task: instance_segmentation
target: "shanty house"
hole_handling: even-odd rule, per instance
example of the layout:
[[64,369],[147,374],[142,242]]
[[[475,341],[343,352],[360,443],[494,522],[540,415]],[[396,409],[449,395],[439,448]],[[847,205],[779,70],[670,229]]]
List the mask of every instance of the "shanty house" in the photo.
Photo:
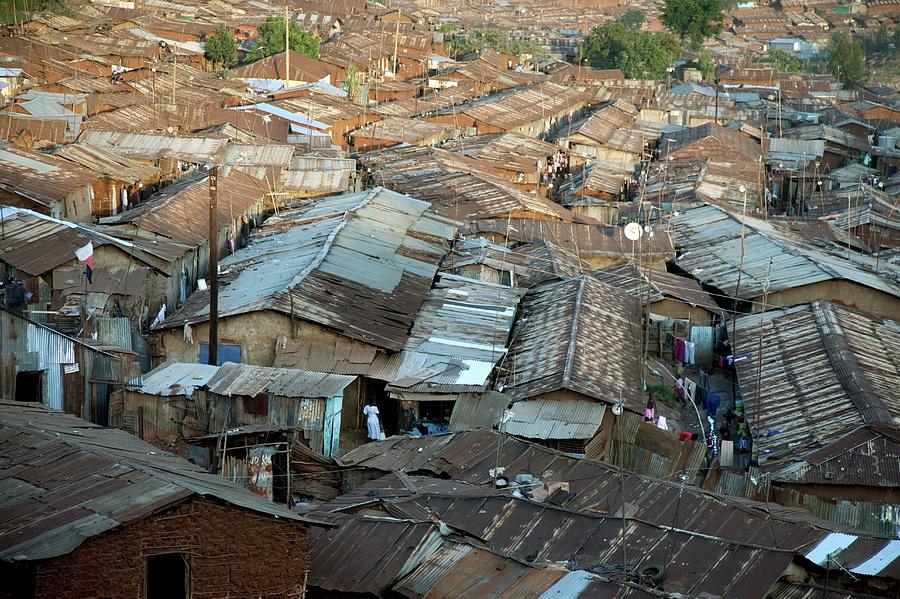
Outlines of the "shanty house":
[[900,286],[886,277],[847,259],[846,251],[815,245],[775,222],[749,217],[743,218],[716,206],[709,205],[687,210],[674,219],[675,236],[679,251],[676,264],[703,284],[717,290],[724,297],[735,298],[753,311],[804,304],[818,299],[835,301],[892,319],[900,319]]
[[[96,319],[112,315],[130,320],[139,331],[145,307],[158,308],[160,300],[174,284],[173,300],[177,300],[179,277],[172,258],[164,244],[146,244],[139,241],[128,241],[86,226],[57,220],[29,210],[0,207],[0,222],[4,234],[3,251],[0,255],[0,270],[23,283],[27,292],[22,303],[41,321],[73,334],[82,329],[85,337],[99,332]],[[88,282],[85,266],[75,255],[75,251],[89,244],[93,247],[92,277]]]
[[307,523],[313,521],[271,503],[183,459],[163,451],[124,432],[93,425],[78,418],[28,403],[0,401],[0,476],[9,490],[0,497],[0,573],[3,596],[63,599],[91,596],[182,599],[207,596],[254,596],[303,597],[305,590],[308,548]]
[[92,171],[62,159],[10,145],[0,143],[0,203],[22,208],[31,209],[54,218],[89,224],[92,219],[93,183],[102,176]]
[[[290,50],[289,65],[285,64],[285,52],[280,52],[243,66],[234,69],[234,76],[243,81],[255,89],[268,92],[290,88],[307,83],[322,82],[333,85],[337,84],[336,67],[309,57],[302,53]],[[290,68],[290,73],[286,73],[286,68]]]
[[223,430],[249,426],[268,425],[302,433],[304,443],[318,453],[327,456],[336,455],[338,448],[343,390],[355,380],[355,376],[309,372],[288,368],[274,368],[228,362],[219,367],[203,364],[167,363],[143,376],[140,384],[130,385],[123,394],[116,424],[148,441],[161,438],[179,439],[219,433]]
[[139,196],[139,191],[156,183],[160,180],[158,167],[139,162],[87,144],[67,144],[56,150],[54,155],[96,172],[99,176],[92,184],[92,214],[96,217],[110,216],[127,209]]
[[23,402],[36,402],[56,410],[62,410],[94,422],[107,423],[109,395],[139,373],[136,364],[124,355],[92,346],[84,340],[65,335],[15,312],[0,307],[0,337],[3,341],[0,347],[0,397]]
[[584,453],[588,443],[611,417],[605,415],[611,405],[620,404],[635,415],[643,413],[644,405],[639,362],[638,323],[639,305],[628,294],[584,274],[567,280],[551,282],[530,289],[521,302],[518,318],[512,332],[509,350],[498,368],[497,389],[509,397],[514,415],[503,429],[510,434],[538,441],[566,451]]
[[474,128],[476,134],[511,132],[519,133],[531,137],[541,137],[577,118],[588,102],[588,97],[578,90],[551,83],[544,83],[506,91],[441,112],[426,119],[431,122],[450,124],[458,128]]
[[[219,297],[219,360],[267,366],[272,364],[340,374],[368,375],[374,362],[403,349],[416,313],[429,292],[437,267],[455,234],[458,225],[431,212],[428,204],[379,187],[363,192],[321,199],[304,208],[281,212],[256,231],[249,246],[222,260]],[[183,306],[154,331],[161,359],[205,363],[208,349],[209,291],[196,291]],[[370,393],[383,394],[384,384],[361,383],[345,393],[347,422],[356,422],[361,400]],[[370,378],[384,380],[377,372]]]

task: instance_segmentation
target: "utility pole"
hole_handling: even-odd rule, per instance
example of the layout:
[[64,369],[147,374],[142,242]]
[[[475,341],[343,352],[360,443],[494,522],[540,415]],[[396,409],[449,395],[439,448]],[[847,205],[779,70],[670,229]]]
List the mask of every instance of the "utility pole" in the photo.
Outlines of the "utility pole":
[[209,173],[209,264],[208,273],[210,297],[209,343],[208,364],[217,366],[218,324],[218,303],[217,240],[218,236],[217,225],[217,190],[218,166],[213,166]]
[[398,55],[399,28],[400,22],[400,12],[398,8],[398,13],[395,31],[394,49],[393,66],[393,71],[395,77],[397,73]]
[[290,87],[289,83],[290,79],[289,62],[290,64],[289,55],[290,51],[289,24],[289,10],[287,4],[284,7],[285,35],[286,35],[285,42],[285,72],[284,76],[285,82],[285,88]]
[[177,48],[173,47],[174,60],[173,64],[172,79],[172,104],[175,105],[176,103],[176,82],[177,60]]

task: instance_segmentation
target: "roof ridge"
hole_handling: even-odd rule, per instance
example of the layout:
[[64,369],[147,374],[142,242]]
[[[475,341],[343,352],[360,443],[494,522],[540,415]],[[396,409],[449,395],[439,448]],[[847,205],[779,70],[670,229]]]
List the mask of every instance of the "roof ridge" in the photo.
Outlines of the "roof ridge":
[[821,338],[830,363],[838,378],[841,386],[861,416],[865,424],[893,423],[892,415],[886,405],[874,391],[870,382],[862,373],[856,356],[849,344],[838,318],[833,304],[820,300],[814,300],[810,305],[810,309],[816,322],[818,332]]
[[386,188],[380,187],[376,187],[371,189],[359,203],[344,211],[339,222],[330,233],[312,261],[307,266],[291,279],[286,288],[288,292],[303,281],[309,274],[320,266],[331,249],[337,236],[348,223],[350,215],[369,203],[376,195]]
[[575,341],[581,314],[583,303],[584,288],[587,281],[587,275],[582,274],[577,279],[578,283],[570,328],[569,338],[567,342],[566,359],[561,385],[562,387],[566,387],[570,384],[576,344]]

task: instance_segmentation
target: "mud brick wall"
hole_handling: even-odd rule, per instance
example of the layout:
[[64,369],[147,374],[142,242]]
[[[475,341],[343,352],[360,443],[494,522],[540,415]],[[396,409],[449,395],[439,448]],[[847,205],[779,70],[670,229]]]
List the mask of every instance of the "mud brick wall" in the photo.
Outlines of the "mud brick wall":
[[176,506],[88,540],[70,554],[35,565],[35,599],[100,598],[125,598],[144,599],[146,556],[155,553],[182,552],[186,555],[189,569],[189,597],[199,599],[225,597],[232,598],[299,598],[303,596],[308,560],[308,536],[305,524],[261,515],[204,498],[196,497]]

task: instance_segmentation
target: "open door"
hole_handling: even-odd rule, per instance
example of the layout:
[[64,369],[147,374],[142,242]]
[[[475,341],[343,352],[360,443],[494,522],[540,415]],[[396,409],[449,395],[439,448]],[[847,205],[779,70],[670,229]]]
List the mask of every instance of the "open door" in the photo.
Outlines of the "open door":
[[43,371],[21,371],[16,373],[15,390],[15,401],[43,403],[42,390],[42,385]]

